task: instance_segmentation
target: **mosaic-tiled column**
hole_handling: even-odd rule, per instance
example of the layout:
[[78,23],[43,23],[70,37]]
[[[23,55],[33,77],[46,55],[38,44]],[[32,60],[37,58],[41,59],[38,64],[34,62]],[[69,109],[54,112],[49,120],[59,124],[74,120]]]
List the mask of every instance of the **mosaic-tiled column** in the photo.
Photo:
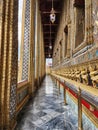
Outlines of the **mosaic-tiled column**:
[[2,21],[2,25],[1,48],[1,64],[0,69],[1,67],[0,88],[0,124],[0,129],[10,129],[12,130],[15,125],[16,121],[15,122],[16,114],[16,95],[17,81],[17,77],[18,59],[18,1],[16,0],[6,0],[4,1],[3,2]]
[[36,0],[36,18],[35,25],[36,23],[35,30],[35,74],[36,86],[38,87],[41,80],[41,73],[42,59],[41,51],[41,47],[43,43],[42,38],[43,37],[42,33],[43,35],[41,23],[41,18],[39,8],[39,2],[40,1]]
[[[41,69],[42,67],[41,72],[41,79],[43,79],[45,75],[46,71],[46,67],[45,69],[46,65],[45,63],[46,61],[44,51],[44,42],[42,38],[42,50],[41,48],[42,52],[42,56],[41,60],[42,58],[41,63]],[[43,37],[43,34],[42,35]]]
[[[4,117],[3,119],[4,115],[4,88],[5,80],[4,82],[5,78],[4,75],[5,77],[5,70],[3,73],[4,63],[3,65],[4,61],[4,55],[3,57],[4,51],[4,42],[3,44],[4,40],[4,34],[3,36],[4,30],[7,30],[7,28],[4,28],[4,15],[6,20],[7,19],[4,13],[5,13],[4,10],[6,10],[7,7],[5,7],[5,4],[3,0],[1,1],[0,2],[0,15],[1,13],[0,18],[0,129],[2,130],[3,128],[4,121],[3,123]],[[5,22],[6,24],[6,21]],[[7,27],[7,24],[6,25]]]
[[2,29],[2,17],[3,13],[2,15],[3,7],[3,0],[1,0],[0,3],[0,57],[1,55],[1,41]]
[[29,79],[30,85],[29,89],[29,93],[31,96],[34,91],[34,25],[35,27],[34,22],[35,18],[34,20],[35,16],[34,18],[34,12],[35,0],[32,1],[30,1],[30,52],[29,56],[30,54],[29,67]]
[[26,2],[25,0],[23,2],[22,16],[22,22],[21,35],[21,42],[20,55],[19,65],[18,70],[19,74],[18,72],[18,82],[22,80],[22,74],[23,68],[22,70],[23,66],[23,60],[24,52],[23,54],[24,50],[24,36],[25,30],[24,32],[25,28],[25,8],[26,10],[25,6]]
[[38,80],[39,84],[38,82],[39,86],[41,82],[41,74],[40,76],[41,72],[41,64],[42,60],[41,62],[42,58],[41,51],[42,42],[41,31],[41,21],[40,12],[39,14],[38,17],[39,15],[39,20],[37,21],[40,21],[40,23],[38,23],[39,32],[38,30],[39,34],[39,35],[38,39],[39,37],[38,42],[38,65],[39,63],[38,72]]
[[29,61],[30,47],[30,0],[26,0],[25,7],[25,16],[24,31],[24,44],[23,53],[23,57],[22,72],[22,80],[28,80],[28,75]]
[[[1,51],[2,44],[1,39],[2,41],[2,31],[3,25],[2,27],[3,23],[2,19],[3,17],[3,0],[1,0],[0,3],[0,62],[1,64],[1,53],[2,49]],[[1,90],[1,86],[0,88],[0,117],[2,117],[2,107],[1,109],[2,106],[1,101],[2,101],[1,97],[2,95]],[[0,118],[0,128],[2,124],[2,118]],[[2,71],[2,67],[1,69],[2,65],[0,64],[0,72]],[[0,87],[1,85],[1,80],[2,80],[0,75]]]
[[41,67],[42,69],[40,69],[40,77],[42,78],[43,64],[43,50],[42,52],[43,48],[43,38],[42,25],[41,27],[41,45],[40,50],[41,48],[40,61]]
[[39,69],[40,73],[40,81],[41,81],[44,75],[45,68],[44,67],[45,58],[44,57],[44,45],[43,36],[43,32],[42,25],[40,25],[41,29],[41,35],[40,33],[41,38],[40,36],[41,41],[40,46],[40,59],[39,57],[40,61],[40,68],[42,69]]
[[35,75],[36,83],[37,85],[38,75],[39,75],[38,72],[39,61],[37,60],[39,59],[38,57],[39,55],[38,54],[39,50],[38,52],[39,48],[38,50],[39,46],[39,43],[38,45],[39,41],[39,33],[38,28],[39,30],[39,23],[38,25],[39,20],[38,22],[39,18],[38,9],[38,0],[36,0],[36,11],[35,9],[36,12],[35,17],[36,15],[35,22],[36,26],[35,27]]

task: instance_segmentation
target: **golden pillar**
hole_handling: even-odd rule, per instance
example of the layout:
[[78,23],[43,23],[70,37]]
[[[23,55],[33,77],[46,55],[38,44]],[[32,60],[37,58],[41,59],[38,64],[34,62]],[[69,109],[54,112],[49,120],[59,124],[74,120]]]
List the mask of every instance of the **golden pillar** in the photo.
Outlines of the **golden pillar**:
[[26,0],[24,0],[23,3],[22,17],[22,26],[21,30],[22,30],[21,40],[20,53],[21,51],[20,56],[19,66],[18,69],[19,69],[18,74],[18,82],[22,80],[22,73],[23,69],[22,71],[23,67],[23,63],[24,51],[24,41],[25,27],[25,18],[26,4]]
[[16,0],[4,0],[2,6],[3,7],[2,14],[2,29],[1,42],[1,46],[0,53],[1,51],[0,59],[1,57],[0,62],[1,62],[0,69],[1,74],[0,79],[0,115],[0,129],[2,130],[4,129],[11,130],[15,127],[16,121],[16,96],[17,80],[18,62],[18,1]]
[[43,79],[45,72],[45,62],[44,49],[44,44],[43,33],[42,24],[41,26],[41,52],[40,56],[41,68],[43,69],[40,69],[40,74],[41,72],[40,76],[41,74],[41,79]]
[[57,81],[58,85],[58,95],[60,95],[60,81]]
[[78,130],[83,130],[82,121],[82,108],[81,95],[81,89],[79,87],[78,94]]
[[[63,97],[64,95],[64,100],[65,106],[67,104],[66,101],[66,86],[63,87],[63,93],[64,91],[63,95],[64,93]],[[65,82],[64,83],[65,85]]]
[[38,64],[39,62],[38,73],[39,75],[38,76],[39,80],[38,78],[39,85],[40,87],[41,81],[41,70],[43,69],[42,66],[42,59],[43,61],[42,56],[42,43],[43,45],[42,38],[42,31],[41,18],[40,12],[38,10],[39,18],[38,16],[39,20],[37,21],[40,21],[38,25],[39,25],[38,30],[39,28],[39,34],[38,45],[39,43],[38,48]]
[[29,56],[30,54],[29,63],[29,79],[30,85],[29,89],[29,93],[31,96],[34,91],[35,91],[34,86],[34,35],[35,37],[34,30],[34,25],[35,27],[34,23],[34,19],[35,21],[34,16],[34,12],[35,0],[31,1],[30,2],[30,52]]
[[39,10],[38,0],[36,0],[36,11],[35,9],[36,13],[36,21],[35,25],[36,23],[35,30],[35,84],[37,88],[39,84],[38,85],[39,80],[38,82],[39,74],[39,39],[40,41],[39,36],[39,12],[38,8]]

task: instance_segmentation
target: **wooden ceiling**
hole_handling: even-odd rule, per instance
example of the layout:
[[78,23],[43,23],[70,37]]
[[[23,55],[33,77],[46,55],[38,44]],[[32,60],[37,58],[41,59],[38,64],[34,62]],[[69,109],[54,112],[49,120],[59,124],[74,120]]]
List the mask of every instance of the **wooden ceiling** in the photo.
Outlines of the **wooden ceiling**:
[[[50,58],[52,58],[54,44],[57,32],[57,30],[59,25],[59,21],[62,9],[62,6],[63,0],[53,0],[53,5],[55,12],[56,16],[56,20],[53,24],[51,23],[51,41],[50,39],[50,13],[52,6],[52,0],[39,0],[40,4],[40,8],[42,23],[43,27],[44,39],[45,55],[46,58],[49,58],[49,54],[51,55]],[[52,44],[52,50],[49,49],[49,46],[50,40]]]
[[85,0],[74,0],[74,6],[77,7],[84,7],[85,5]]
[[[53,0],[53,3],[54,7],[53,5],[55,12],[56,16],[56,20],[53,25],[52,23],[51,26],[51,36],[52,50],[49,49],[50,37],[50,12],[52,8],[52,0],[39,0],[39,4],[40,2],[39,6],[41,14],[42,23],[43,27],[44,39],[45,57],[48,58],[49,58],[49,54],[51,54],[50,58],[51,57],[52,58],[54,44],[57,33],[58,28],[59,24],[59,22],[62,10],[62,7],[64,3],[64,0]],[[84,2],[85,4],[84,0],[73,0],[73,5],[76,7],[84,7]]]

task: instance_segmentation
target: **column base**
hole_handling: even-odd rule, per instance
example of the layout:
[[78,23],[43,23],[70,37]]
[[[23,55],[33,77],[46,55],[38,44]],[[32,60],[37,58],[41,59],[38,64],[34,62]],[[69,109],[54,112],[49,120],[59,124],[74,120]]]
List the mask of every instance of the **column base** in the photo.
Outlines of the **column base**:
[[83,130],[83,129],[79,127],[78,130]]
[[64,105],[68,105],[65,100],[64,101]]

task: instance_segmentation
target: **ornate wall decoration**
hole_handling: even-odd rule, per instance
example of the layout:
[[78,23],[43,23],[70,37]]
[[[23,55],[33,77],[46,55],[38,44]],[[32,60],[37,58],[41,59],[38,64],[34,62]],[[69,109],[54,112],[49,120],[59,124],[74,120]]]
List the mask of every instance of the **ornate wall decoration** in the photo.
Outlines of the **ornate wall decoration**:
[[[0,3],[0,72],[2,71],[2,66],[1,62],[2,64],[1,59],[1,45],[2,47],[1,43],[2,45],[1,39],[2,41],[2,19],[3,13],[2,15],[3,11],[2,13],[3,9],[2,11],[3,7],[3,0],[1,0]],[[0,87],[0,118],[1,116],[0,121],[0,129],[2,124],[3,124],[2,117],[3,116],[2,111],[2,92],[1,94],[2,88]],[[0,85],[1,87],[1,81],[2,79],[0,77]],[[2,73],[0,73],[0,74],[2,75]]]
[[24,81],[19,83],[18,82],[17,95],[17,112],[19,112],[27,101],[28,101],[29,97],[29,89],[30,83],[28,81]]
[[24,32],[24,41],[23,45],[24,43],[23,56],[23,61],[22,76],[22,80],[28,80],[28,74],[29,60],[29,54],[30,48],[29,50],[30,44],[30,0],[26,0],[25,11],[25,17]]
[[96,0],[94,0],[93,3],[93,15],[92,13],[93,18],[94,30],[94,34],[95,42],[97,42],[98,44],[98,1]]
[[[64,19],[64,15],[63,12],[61,16],[59,29],[55,43],[54,52],[53,52],[55,57],[53,59],[53,68],[59,67],[63,65],[64,66],[72,65],[86,62],[90,60],[97,59],[98,57],[98,1],[96,0],[94,2],[90,0],[83,0],[81,1],[76,0],[72,1],[74,2],[70,1],[69,11],[65,11],[67,12],[67,16],[66,14]],[[59,54],[60,56],[59,52],[56,51],[56,48],[60,49],[58,47],[60,39],[64,39],[64,35],[62,38],[61,34],[64,29],[62,23],[65,19],[65,25],[67,20],[68,22],[68,17],[70,17],[70,21],[71,21],[69,25],[70,25],[70,27],[68,26],[70,30],[69,34],[70,34],[68,39],[72,39],[70,40],[69,41],[70,47],[70,51],[69,52],[71,57],[69,58],[67,57],[62,59],[63,62],[59,63],[58,60]],[[62,54],[66,53],[67,52],[62,52]],[[66,2],[63,3],[66,5]],[[66,9],[68,6],[67,4],[67,6]],[[64,49],[63,51],[65,51]],[[55,54],[56,52],[56,56]]]
[[11,77],[11,81],[10,96],[10,117],[11,119],[15,116],[16,112],[16,94],[17,80],[17,75],[18,61],[18,13],[17,15],[18,11],[18,4],[17,0],[15,0],[14,6],[13,11],[14,9],[13,13],[14,11],[13,20],[13,29],[12,33],[15,35],[13,35],[13,39],[12,43],[13,41],[12,50],[12,58],[11,62],[12,60],[12,64],[11,67],[12,65],[11,74],[12,74]]
[[[14,126],[13,120],[15,121],[16,115],[16,95],[17,81],[17,77],[18,59],[18,1],[16,0],[7,0],[3,1],[2,23],[2,27],[1,44],[1,55],[0,60],[1,64],[0,69],[1,74],[0,81],[0,106],[2,113],[0,111],[0,118],[1,118],[0,122],[0,126],[2,126],[0,129],[9,129],[10,126],[12,130],[13,124]],[[11,124],[8,123],[11,121]]]

